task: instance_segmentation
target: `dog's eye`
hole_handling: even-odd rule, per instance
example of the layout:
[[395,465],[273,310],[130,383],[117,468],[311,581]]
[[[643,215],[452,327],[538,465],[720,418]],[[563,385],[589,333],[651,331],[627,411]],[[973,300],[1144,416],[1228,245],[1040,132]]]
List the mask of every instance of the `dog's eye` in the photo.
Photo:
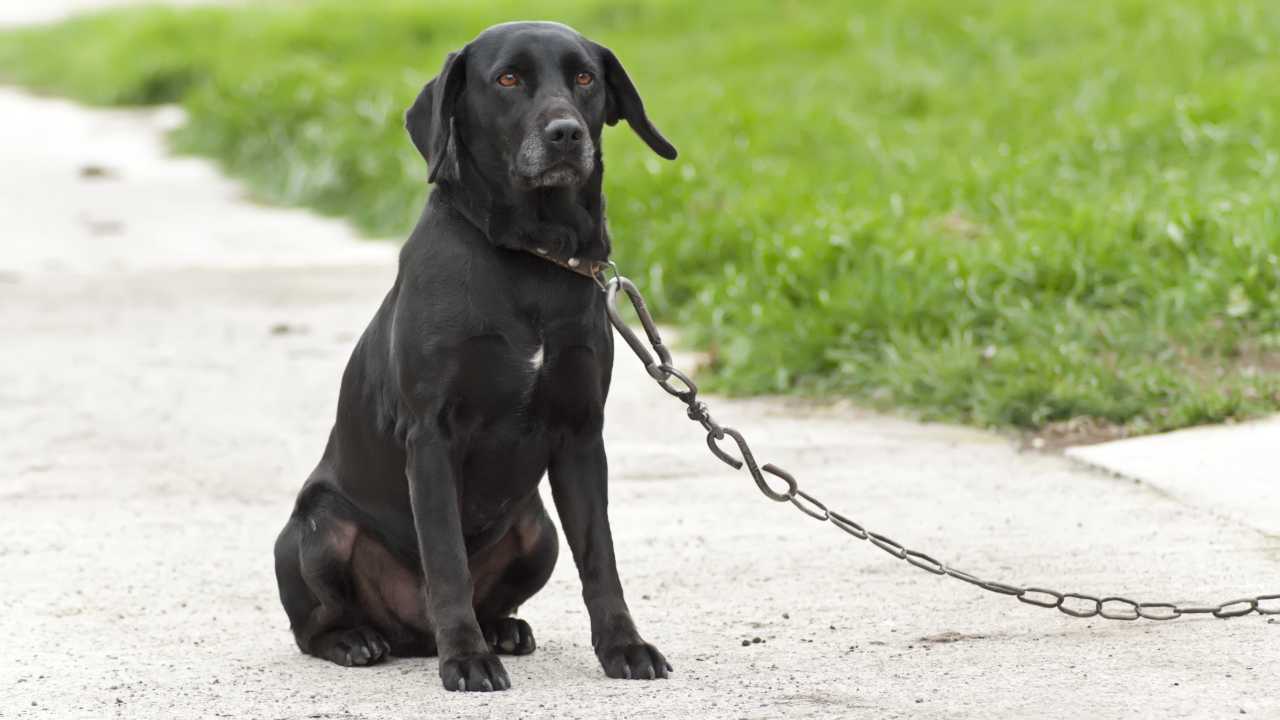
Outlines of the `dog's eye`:
[[510,72],[499,75],[496,81],[500,86],[507,87],[513,87],[518,84],[519,80],[518,76]]
[[584,72],[580,72],[575,77],[576,84],[580,86],[588,86],[593,82],[594,78],[590,73]]

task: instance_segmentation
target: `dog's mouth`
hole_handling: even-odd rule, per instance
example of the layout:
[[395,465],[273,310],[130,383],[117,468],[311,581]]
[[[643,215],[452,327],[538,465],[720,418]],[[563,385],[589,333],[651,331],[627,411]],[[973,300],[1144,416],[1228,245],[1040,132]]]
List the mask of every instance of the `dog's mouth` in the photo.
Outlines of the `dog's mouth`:
[[513,174],[514,183],[522,189],[527,190],[552,187],[576,187],[583,183],[588,174],[576,165],[568,162],[561,162],[532,173],[518,172]]

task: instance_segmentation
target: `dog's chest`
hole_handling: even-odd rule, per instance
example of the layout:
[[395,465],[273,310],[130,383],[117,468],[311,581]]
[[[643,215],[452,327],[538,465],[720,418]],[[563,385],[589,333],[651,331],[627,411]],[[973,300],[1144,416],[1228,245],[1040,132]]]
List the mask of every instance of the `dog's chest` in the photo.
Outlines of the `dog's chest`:
[[452,405],[458,408],[463,418],[491,430],[500,429],[509,434],[528,435],[578,422],[583,413],[591,414],[591,405],[603,404],[602,381],[603,364],[595,349],[601,343],[589,334],[589,329],[573,324],[508,323],[489,332],[473,336],[464,342],[457,357],[451,391]]
[[568,407],[603,402],[600,391],[601,369],[595,353],[587,342],[574,342],[565,338],[550,338],[539,333],[523,333],[517,336],[504,338],[503,342],[488,344],[489,357],[474,360],[478,365],[492,369],[487,380],[470,384],[469,391],[493,415],[487,419],[491,422],[506,418],[556,426],[568,419],[564,412]]
[[462,479],[468,499],[465,512],[467,527],[480,527],[500,515],[505,504],[532,491],[557,452],[598,434],[603,423],[602,361],[585,342],[568,344],[534,334],[481,343],[488,355],[469,359],[474,367],[487,366],[491,371],[483,381],[478,377],[458,388],[461,393],[455,417],[464,419],[466,430],[453,434],[465,443]]
[[594,284],[544,261],[518,254],[503,258],[515,266],[488,273],[505,281],[468,295],[467,335],[450,365],[456,369],[449,395],[460,420],[505,444],[538,444],[538,438],[552,439],[590,429],[601,415],[609,361],[609,332],[600,291]]

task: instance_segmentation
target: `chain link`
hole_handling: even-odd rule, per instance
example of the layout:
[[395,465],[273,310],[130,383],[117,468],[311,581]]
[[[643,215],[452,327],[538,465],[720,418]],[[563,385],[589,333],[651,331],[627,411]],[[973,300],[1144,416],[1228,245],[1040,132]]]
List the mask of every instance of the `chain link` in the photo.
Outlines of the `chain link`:
[[[800,488],[796,479],[784,469],[770,463],[759,465],[743,434],[732,427],[721,425],[711,415],[705,402],[698,400],[698,387],[687,375],[674,367],[670,351],[665,345],[637,287],[610,264],[614,276],[607,281],[598,279],[606,294],[606,310],[609,321],[644,365],[646,371],[662,389],[686,404],[688,417],[701,425],[707,433],[706,442],[712,454],[737,471],[745,467],[763,494],[776,502],[788,502],[806,515],[820,522],[828,522],[854,538],[868,542],[896,558],[932,574],[952,577],[993,593],[1017,598],[1021,602],[1038,607],[1057,610],[1072,617],[1130,621],[1140,619],[1164,621],[1188,615],[1207,614],[1223,619],[1253,614],[1280,615],[1280,594],[1262,595],[1210,605],[1195,605],[1184,603],[1141,603],[1128,598],[1113,596],[1101,598],[1086,594],[1007,584],[983,579],[952,567],[924,553],[911,549],[840,514]],[[618,292],[624,293],[638,316],[648,341],[647,346],[621,317],[618,307]],[[737,456],[719,444],[727,438],[736,446]]]

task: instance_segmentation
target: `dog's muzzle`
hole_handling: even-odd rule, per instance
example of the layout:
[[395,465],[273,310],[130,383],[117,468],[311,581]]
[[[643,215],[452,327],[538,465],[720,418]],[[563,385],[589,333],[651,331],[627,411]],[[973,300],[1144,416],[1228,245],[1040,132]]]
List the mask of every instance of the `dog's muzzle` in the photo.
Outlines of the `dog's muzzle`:
[[527,188],[576,186],[582,184],[591,174],[594,169],[594,145],[584,126],[574,118],[556,118],[547,123],[540,133],[529,133],[522,142],[517,156],[513,175],[518,185]]

